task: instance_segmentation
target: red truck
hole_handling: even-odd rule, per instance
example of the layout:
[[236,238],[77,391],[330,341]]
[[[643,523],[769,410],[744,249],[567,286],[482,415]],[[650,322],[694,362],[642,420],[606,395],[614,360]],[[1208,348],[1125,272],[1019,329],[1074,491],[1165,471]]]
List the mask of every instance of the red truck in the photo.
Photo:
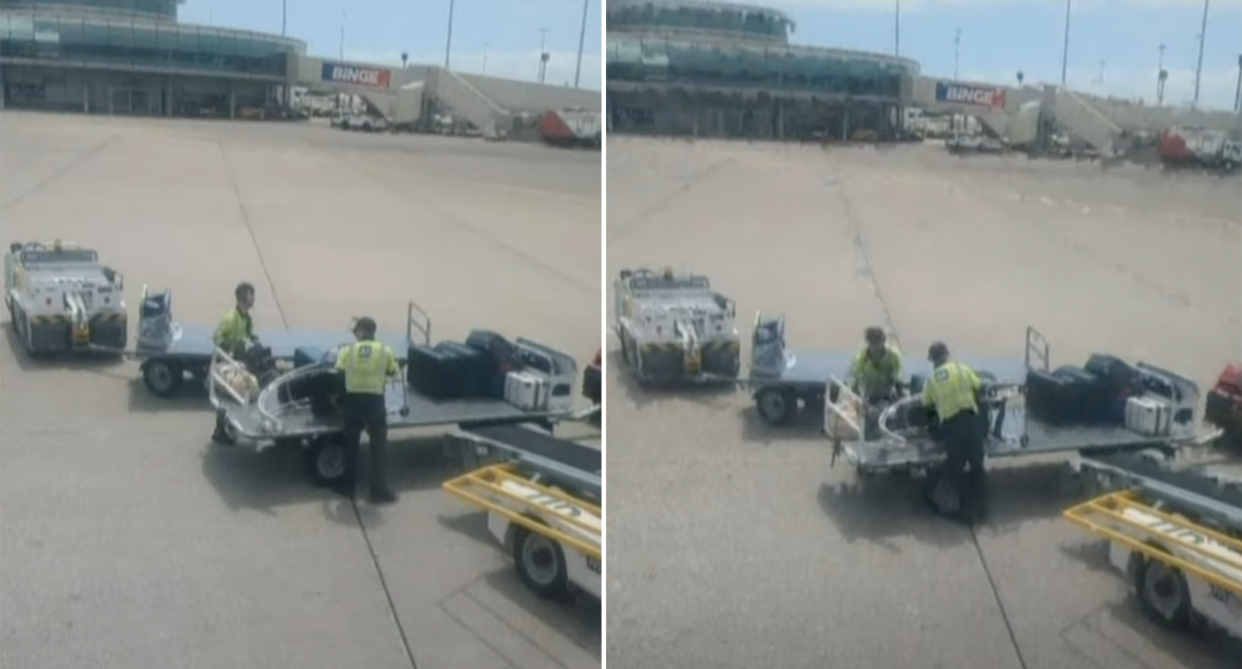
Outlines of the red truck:
[[1216,384],[1206,397],[1205,416],[1207,421],[1224,431],[1223,444],[1242,449],[1242,363],[1234,363],[1228,365],[1220,375]]

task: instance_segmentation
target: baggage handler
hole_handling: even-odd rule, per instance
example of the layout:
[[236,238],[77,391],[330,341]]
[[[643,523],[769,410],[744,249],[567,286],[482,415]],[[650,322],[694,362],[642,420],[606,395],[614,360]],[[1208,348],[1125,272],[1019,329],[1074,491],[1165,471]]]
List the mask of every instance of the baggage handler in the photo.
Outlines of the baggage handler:
[[873,326],[866,328],[864,335],[866,345],[857,355],[851,367],[852,390],[859,395],[870,405],[878,401],[895,399],[901,384],[902,358],[900,352],[896,347],[888,345],[886,335],[882,328]]
[[982,382],[976,373],[967,365],[950,360],[949,350],[943,342],[935,342],[930,346],[928,355],[934,369],[923,390],[922,401],[924,406],[935,411],[940,423],[940,437],[947,450],[947,475],[960,500],[962,519],[968,522],[982,519],[986,513],[986,482],[984,464],[984,432],[979,417],[978,395],[982,388]]
[[372,503],[384,504],[396,501],[396,495],[388,486],[385,479],[385,468],[387,441],[387,414],[385,394],[389,379],[399,373],[396,354],[390,347],[375,340],[377,323],[370,317],[363,317],[356,320],[353,332],[358,341],[340,350],[335,367],[344,375],[345,394],[342,408],[345,424],[344,438],[346,473],[344,485],[348,486],[347,495],[352,498],[354,493],[357,461],[362,433],[365,428],[369,439],[369,498]]
[[[219,323],[212,337],[214,345],[223,350],[231,357],[251,367],[250,362],[246,357],[248,349],[252,344],[257,344],[258,340],[254,333],[251,312],[255,299],[255,287],[247,282],[241,282],[235,289],[235,306],[229,309]],[[212,436],[213,442],[224,445],[232,443],[226,432],[226,419],[223,411],[217,411],[215,430]]]

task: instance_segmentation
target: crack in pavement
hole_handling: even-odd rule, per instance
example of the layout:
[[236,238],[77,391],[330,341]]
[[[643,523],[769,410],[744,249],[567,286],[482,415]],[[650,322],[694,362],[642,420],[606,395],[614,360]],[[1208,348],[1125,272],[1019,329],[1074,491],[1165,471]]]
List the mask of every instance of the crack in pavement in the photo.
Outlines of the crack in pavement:
[[[834,176],[826,176],[822,181],[827,187],[834,187],[842,206],[842,210],[855,252],[861,264],[859,272],[869,284],[875,298],[879,304],[891,336],[896,344],[901,347],[900,339],[892,312],[884,296],[876,271],[869,254],[861,226],[853,212],[852,203],[842,187],[842,178]],[[1021,669],[1027,669],[1027,664],[1013,626],[973,525],[970,529],[970,537],[988,586],[1004,625],[1013,651]]]
[[634,228],[670,205],[680,197],[690,192],[691,189],[721,169],[735,163],[735,158],[725,158],[692,175],[663,197],[644,208],[628,219],[616,224],[610,223],[608,227],[609,236],[617,239],[621,239],[628,235]]
[[121,134],[114,134],[71,159],[39,181],[33,186],[0,206],[0,213],[9,211],[46,187],[61,178],[92,157],[96,155],[121,138]]

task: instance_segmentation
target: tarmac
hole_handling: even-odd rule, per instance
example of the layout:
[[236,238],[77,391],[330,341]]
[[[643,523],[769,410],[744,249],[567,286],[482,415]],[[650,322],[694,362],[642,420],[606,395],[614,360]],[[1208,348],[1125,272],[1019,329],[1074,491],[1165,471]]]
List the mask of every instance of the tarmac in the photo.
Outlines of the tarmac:
[[[814,417],[781,430],[761,423],[746,392],[727,390],[641,390],[621,370],[615,335],[608,344],[608,656],[610,669],[792,667],[962,669],[1197,669],[1237,667],[1242,648],[1209,635],[1174,636],[1145,619],[1106,560],[1102,544],[1059,517],[1084,494],[1060,461],[994,467],[992,519],[974,531],[928,513],[910,483],[884,477],[861,484],[848,464],[829,469],[830,449]],[[850,351],[860,346],[864,326],[888,327],[911,362],[921,361],[935,339],[964,354],[1022,357],[1025,327],[1034,325],[1051,341],[1053,365],[1082,364],[1091,352],[1109,352],[1182,371],[1207,389],[1227,362],[1242,357],[1242,180],[1168,177],[1156,171],[998,157],[955,158],[926,145],[873,149],[609,137],[607,255],[609,287],[621,268],[677,266],[710,276],[716,289],[736,300],[745,357],[754,311],[786,314],[790,348]]]
[[[208,445],[212,416],[204,396],[159,401],[145,394],[134,363],[27,360],[10,335],[0,361],[0,666],[26,669],[312,667],[529,669],[599,667],[602,619],[598,602],[544,602],[523,588],[505,554],[486,531],[484,516],[445,494],[439,485],[458,470],[438,457],[440,441],[432,435],[393,444],[390,479],[402,498],[393,506],[356,505],[306,482],[297,453],[275,449],[259,454]],[[371,315],[383,330],[400,331],[411,298],[432,315],[434,339],[459,339],[478,326],[546,342],[588,363],[599,345],[600,154],[478,140],[346,133],[317,124],[99,118],[6,112],[0,115],[0,212],[4,242],[61,239],[95,247],[103,260],[125,274],[132,321],[142,286],[173,288],[173,312],[180,322],[215,323],[230,305],[235,284],[245,279],[257,285],[256,326],[339,328],[345,341],[354,316]],[[590,429],[571,425],[563,436],[590,436]]]

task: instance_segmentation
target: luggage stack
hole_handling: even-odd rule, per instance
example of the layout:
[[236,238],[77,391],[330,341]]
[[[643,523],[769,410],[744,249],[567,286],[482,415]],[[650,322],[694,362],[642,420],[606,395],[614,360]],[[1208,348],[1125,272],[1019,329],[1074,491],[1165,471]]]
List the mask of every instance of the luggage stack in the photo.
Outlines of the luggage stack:
[[420,394],[437,401],[486,398],[501,399],[505,396],[506,375],[513,366],[513,358],[516,348],[508,340],[493,332],[477,330],[470,333],[465,342],[443,341],[434,346],[412,345],[409,352],[407,367],[407,381],[411,388]]
[[[1129,426],[1127,403],[1144,393],[1137,370],[1124,361],[1110,355],[1092,354],[1082,368],[1066,366],[1053,371],[1031,370],[1027,374],[1026,397],[1027,409],[1032,417],[1044,423],[1055,426]],[[1161,403],[1158,399],[1144,399],[1145,402]]]

